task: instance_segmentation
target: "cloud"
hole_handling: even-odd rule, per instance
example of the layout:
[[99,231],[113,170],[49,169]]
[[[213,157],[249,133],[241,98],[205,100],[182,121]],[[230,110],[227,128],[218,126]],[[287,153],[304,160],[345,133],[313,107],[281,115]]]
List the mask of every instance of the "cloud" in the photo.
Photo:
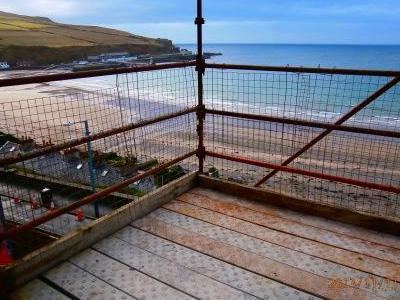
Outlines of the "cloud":
[[[253,0],[249,1],[237,0],[221,0],[217,1],[204,0],[204,14],[206,19],[205,34],[205,39],[214,42],[272,42],[305,43],[332,42],[361,43],[400,43],[400,35],[396,29],[400,27],[400,7],[399,0],[337,0],[333,1],[319,0]],[[0,9],[21,14],[47,16],[58,22],[109,26],[147,36],[169,38],[177,42],[190,42],[195,40],[195,28],[193,21],[195,14],[195,1],[180,0],[0,0]]]
[[0,10],[13,13],[25,15],[33,15],[51,17],[61,17],[77,15],[83,13],[88,6],[82,2],[84,1],[74,0],[28,0],[30,1],[23,0],[15,0],[11,1],[0,1]]

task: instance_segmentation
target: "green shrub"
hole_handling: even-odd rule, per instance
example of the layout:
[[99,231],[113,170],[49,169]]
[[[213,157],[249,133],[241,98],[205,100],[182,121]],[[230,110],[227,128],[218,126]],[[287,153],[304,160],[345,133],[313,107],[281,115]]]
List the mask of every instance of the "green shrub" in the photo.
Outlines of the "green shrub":
[[211,167],[210,169],[209,167],[208,173],[210,177],[218,178],[220,177],[219,172],[215,167]]
[[144,196],[146,193],[143,191],[142,191],[139,189],[128,187],[121,189],[120,192],[121,193],[130,195],[140,197]]
[[157,159],[154,159],[150,160],[146,162],[139,164],[138,165],[137,169],[140,170],[147,170],[157,165],[158,165],[158,161]]
[[155,183],[157,187],[159,187],[168,183],[176,179],[177,179],[185,174],[185,172],[182,166],[178,165],[169,168],[163,171],[162,171],[155,175]]

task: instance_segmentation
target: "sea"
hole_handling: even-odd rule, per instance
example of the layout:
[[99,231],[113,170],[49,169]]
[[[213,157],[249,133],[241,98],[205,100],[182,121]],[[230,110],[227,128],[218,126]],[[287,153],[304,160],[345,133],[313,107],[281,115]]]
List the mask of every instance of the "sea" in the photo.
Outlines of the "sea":
[[[400,45],[346,45],[282,44],[204,44],[204,51],[209,52],[222,53],[222,56],[217,56],[209,60],[211,62],[220,63],[283,66],[325,67],[368,69],[400,70]],[[178,44],[179,47],[196,52],[196,44]]]
[[[205,102],[215,108],[228,108],[239,112],[250,113],[258,112],[274,116],[281,116],[328,122],[333,122],[391,79],[386,77],[327,75],[246,71],[225,71],[215,70],[206,72],[205,87]],[[392,45],[293,45],[265,44],[204,44],[204,51],[219,53],[223,55],[213,57],[207,62],[257,65],[319,67],[362,69],[393,70],[400,70],[400,46]],[[345,124],[384,129],[400,130],[400,84],[397,85],[349,120]],[[181,90],[174,96],[173,86],[170,90],[167,85],[174,82],[161,76],[159,85],[167,87],[155,96],[154,90],[147,92],[143,91],[142,95],[148,95],[148,99],[141,97],[142,101],[154,101],[165,98],[173,104],[175,99],[182,98]],[[108,79],[106,84],[99,78],[78,80],[79,84],[86,83],[101,86],[115,85],[115,79]],[[196,52],[196,44],[179,44],[178,47]],[[154,81],[148,84],[144,83],[143,87],[155,85],[154,77],[150,77]]]

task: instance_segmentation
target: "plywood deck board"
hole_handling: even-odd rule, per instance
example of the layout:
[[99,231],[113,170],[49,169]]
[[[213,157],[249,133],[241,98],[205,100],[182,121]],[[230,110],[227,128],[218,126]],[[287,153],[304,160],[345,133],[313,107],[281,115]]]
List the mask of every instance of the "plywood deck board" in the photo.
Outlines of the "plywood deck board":
[[332,281],[324,277],[317,275],[283,264],[262,256],[202,235],[185,229],[181,227],[172,225],[155,218],[147,217],[134,222],[133,226],[150,233],[182,245],[211,256],[223,261],[248,270],[271,279],[322,298],[346,300],[355,299],[385,299],[377,295],[345,284],[340,286],[340,288],[336,288]]
[[105,299],[112,300],[131,300],[135,298],[123,292],[117,288],[100,279],[86,271],[68,262],[66,262],[44,274],[45,278],[46,278],[57,285],[61,288],[67,291],[76,297],[83,300]]
[[395,248],[400,249],[400,236],[396,236],[356,226],[325,218],[312,215],[308,215],[288,209],[278,207],[259,201],[251,200],[243,198],[202,187],[196,187],[186,193],[195,195],[208,197],[215,200],[238,205],[257,211],[269,214],[316,227],[341,234],[350,236]]
[[194,298],[156,280],[136,270],[92,249],[88,249],[78,255],[70,259],[71,262],[100,279],[116,287],[131,296],[138,299],[171,300],[178,299],[187,300],[194,299]]
[[[101,236],[75,252],[87,248],[64,262],[42,275],[41,280],[36,279],[16,291],[15,295],[29,295],[17,299],[68,299],[68,294],[80,299],[244,299],[252,300],[263,299],[307,300],[322,299],[348,300],[359,299],[400,299],[400,240],[396,237],[385,234],[380,235],[373,231],[271,206],[225,194],[204,188],[195,188],[183,194],[171,193],[166,190],[157,206],[150,201],[143,203],[145,210],[136,219],[131,216],[136,210],[128,212],[129,216],[117,212],[110,215],[108,224],[123,223],[110,232],[109,228],[98,227],[96,232],[88,231],[88,239],[96,235]],[[7,210],[24,210],[11,202]],[[104,230],[110,233],[99,235]],[[58,224],[50,224],[56,229]]]
[[323,259],[372,274],[392,280],[400,281],[399,265],[364,255],[345,250],[329,245],[317,242],[270,229],[265,227],[223,214],[192,205],[188,203],[174,200],[163,207],[174,212],[184,215],[235,231],[277,245],[319,258]]
[[66,300],[71,299],[37,278],[22,287],[18,289],[12,294],[11,299],[14,300]]
[[251,272],[224,262],[217,259],[150,234],[132,227],[127,227],[113,235],[130,244],[160,256],[182,266],[184,266],[192,270],[235,288],[243,291],[262,299],[284,299],[288,300],[303,299],[318,299],[318,298],[298,290],[292,288]]
[[[342,265],[318,258],[274,244],[266,242],[256,238],[231,230],[189,217],[163,209],[159,209],[149,214],[149,217],[159,220],[171,225],[179,227],[204,236],[208,238],[222,242],[228,245],[233,246],[275,261],[328,279],[343,278],[359,278],[365,281],[369,279],[372,275]],[[391,289],[379,289],[378,293],[382,296],[391,297],[397,293]],[[361,288],[371,292],[373,287],[362,286]]]
[[169,260],[134,246],[122,240],[110,237],[94,245],[94,249],[138,270],[143,273],[188,294],[200,299],[256,299],[258,298],[239,290],[235,289],[185,267],[179,265]]
[[[236,215],[241,215],[241,218],[259,225],[284,232],[289,234],[302,237],[351,251],[400,264],[400,249],[395,248],[356,238],[301,223],[301,222],[289,220],[273,215],[255,211],[235,204],[223,202],[223,199],[219,199],[220,201],[206,197],[195,197],[186,195],[182,195],[179,199],[187,202],[193,204],[203,207],[203,205],[213,210],[221,212],[222,209],[224,214],[231,216],[233,210]],[[229,211],[224,209],[229,207]]]

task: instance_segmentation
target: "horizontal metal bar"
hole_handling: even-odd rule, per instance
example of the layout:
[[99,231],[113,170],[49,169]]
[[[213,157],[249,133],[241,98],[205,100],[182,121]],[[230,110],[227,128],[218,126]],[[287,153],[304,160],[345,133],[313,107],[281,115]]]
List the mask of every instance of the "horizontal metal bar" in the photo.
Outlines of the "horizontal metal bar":
[[296,119],[292,119],[286,118],[252,114],[241,113],[226,111],[206,109],[206,113],[216,115],[227,116],[232,117],[271,122],[309,127],[341,131],[364,134],[379,136],[389,137],[400,138],[400,131],[393,131],[374,129],[358,127],[354,126],[338,125],[315,121],[311,121]]
[[85,205],[95,202],[95,201],[123,188],[137,181],[160,172],[171,166],[188,158],[197,154],[197,149],[186,154],[176,158],[170,161],[143,173],[132,177],[126,180],[119,183],[113,185],[103,190],[85,197],[75,202],[60,208],[57,208],[42,216],[36,219],[22,225],[12,228],[7,231],[2,233],[0,231],[0,241],[15,235],[22,232],[27,231],[59,216],[73,211],[74,210]]
[[356,180],[349,178],[331,175],[321,173],[312,171],[303,170],[281,165],[273,164],[256,160],[251,159],[238,156],[232,156],[224,154],[208,151],[206,151],[206,156],[208,156],[227,160],[261,167],[271,169],[278,170],[284,172],[312,177],[330,181],[339,182],[352,185],[389,192],[391,193],[400,194],[400,187],[393,186],[374,183]]
[[387,77],[400,77],[400,71],[388,70],[360,70],[356,69],[326,68],[299,67],[281,66],[268,66],[248,65],[222,64],[208,63],[205,66],[206,68],[215,69],[246,70],[253,71],[263,71],[282,72],[305,73],[329,74],[346,75],[374,76]]
[[[353,107],[334,122],[335,125],[341,125],[343,124],[355,115],[373,102],[392,88],[397,85],[400,80],[400,77],[395,77],[382,86],[377,90],[371,94],[366,98]],[[288,165],[323,139],[330,134],[333,130],[327,129],[319,134],[297,151],[284,161],[281,165],[286,166]],[[256,187],[259,186],[268,180],[278,172],[278,170],[274,170],[265,176],[255,184]]]
[[47,154],[54,152],[63,150],[80,145],[84,144],[90,141],[93,141],[108,137],[117,134],[132,130],[160,122],[198,111],[198,107],[194,107],[187,109],[183,110],[173,113],[132,124],[127,125],[117,128],[105,131],[100,133],[94,134],[70,141],[56,145],[47,147],[34,151],[14,157],[0,159],[0,167],[4,167],[8,165],[13,164],[35,158]]
[[84,71],[71,73],[53,74],[49,75],[35,76],[15,78],[4,79],[0,80],[0,87],[5,87],[22,85],[29,84],[49,82],[76,79],[104,76],[115,75],[120,74],[141,72],[150,71],[169,69],[176,68],[182,68],[186,67],[195,66],[196,62],[192,60],[191,62],[173,63],[154,65],[143,66],[137,67],[132,67],[112,68],[100,70]]

